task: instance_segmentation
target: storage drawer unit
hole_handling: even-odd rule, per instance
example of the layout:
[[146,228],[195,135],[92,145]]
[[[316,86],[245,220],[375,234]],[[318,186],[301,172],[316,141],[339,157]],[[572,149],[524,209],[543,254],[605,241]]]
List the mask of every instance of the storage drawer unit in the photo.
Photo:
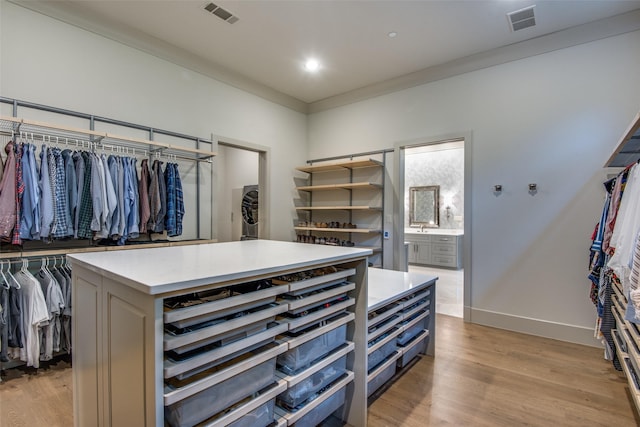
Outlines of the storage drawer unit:
[[429,332],[435,328],[435,318],[429,314],[435,309],[435,285],[436,277],[387,270],[369,269],[368,360],[368,392],[369,396],[379,389],[396,374],[397,370],[405,366],[420,353],[433,355],[433,346],[429,341]]
[[[355,285],[347,280],[330,277],[297,280],[297,276],[293,278],[283,277],[283,282],[287,282],[294,290],[283,295],[279,301],[288,303],[289,310],[282,315],[289,326],[289,330],[279,338],[288,345],[289,350],[278,357],[277,365],[280,377],[288,382],[288,390],[281,394],[276,401],[279,414],[291,425],[306,425],[314,420],[318,420],[315,425],[322,421],[322,417],[334,401],[326,393],[325,388],[335,391],[336,383],[339,379],[352,378],[353,374],[346,366],[347,355],[355,348],[354,344],[347,341],[347,327],[353,320],[353,314],[346,309],[354,303],[353,298],[348,297],[348,292],[355,290]],[[317,405],[317,399],[328,401],[312,411],[309,405]],[[323,416],[331,415],[332,410]]]
[[[353,372],[366,365],[366,349],[350,343],[366,333],[366,299],[357,299],[366,294],[367,257],[372,251],[363,249],[304,246],[289,242],[247,241],[208,245],[180,246],[157,249],[135,249],[124,253],[78,254],[69,257],[74,264],[74,297],[77,302],[74,314],[74,342],[78,343],[74,353],[74,421],[76,426],[92,425],[189,426],[201,423],[208,426],[247,426],[286,425],[290,422],[275,414],[275,399],[288,391],[289,383],[276,375],[277,357],[324,334],[329,354],[308,366],[301,346],[294,359],[301,369],[324,376],[329,385],[323,395],[295,414],[298,419],[342,389],[341,403],[350,402],[341,413],[345,422],[355,425],[366,425],[366,376],[355,376]],[[320,365],[346,346],[349,351],[324,366]],[[295,274],[305,279],[294,283],[281,281],[282,277]]]

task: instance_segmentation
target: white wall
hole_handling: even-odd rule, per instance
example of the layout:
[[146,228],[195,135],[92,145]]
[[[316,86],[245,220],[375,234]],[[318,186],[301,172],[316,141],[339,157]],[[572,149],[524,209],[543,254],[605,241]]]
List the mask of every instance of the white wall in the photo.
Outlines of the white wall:
[[[471,236],[471,271],[466,271],[471,281],[471,321],[580,342],[590,342],[596,313],[589,300],[587,273],[589,239],[602,207],[603,196],[600,184],[606,174],[602,167],[640,107],[640,31],[493,67],[311,115],[309,119],[309,158],[394,147],[395,143],[468,132],[472,133],[472,153],[471,188],[465,188],[471,199]],[[527,192],[527,183],[538,183],[539,191],[534,197]],[[492,190],[494,184],[503,184],[503,194],[496,198]]]
[[[291,171],[306,160],[306,116],[168,62],[94,34],[1,0],[0,29],[0,92],[2,96],[98,115],[201,137],[208,139],[214,134],[248,142],[271,148],[270,173],[268,177],[271,187],[270,210],[275,213],[270,216],[270,238],[289,241],[295,237],[291,226],[295,212],[293,207],[294,185]],[[37,116],[42,121],[47,117]],[[48,121],[61,119],[54,117]]]

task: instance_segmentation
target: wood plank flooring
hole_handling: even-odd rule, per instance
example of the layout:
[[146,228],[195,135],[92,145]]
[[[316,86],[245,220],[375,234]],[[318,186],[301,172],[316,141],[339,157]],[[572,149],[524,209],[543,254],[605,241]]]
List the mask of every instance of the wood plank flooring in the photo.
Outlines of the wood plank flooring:
[[611,426],[623,427],[640,425],[629,396],[626,379],[602,358],[603,351],[599,349],[465,323],[461,319],[443,315],[437,315],[436,358],[424,357],[387,389],[369,408],[368,427],[399,426],[415,427],[434,426]]
[[[626,380],[602,356],[602,350],[465,323],[459,318],[438,314],[437,327],[436,359],[424,356],[370,405],[368,427],[485,426],[603,426],[628,427],[640,425],[629,396]],[[71,369],[66,361],[61,361],[38,371],[18,369],[6,371],[0,386],[0,427],[72,426],[72,382]]]

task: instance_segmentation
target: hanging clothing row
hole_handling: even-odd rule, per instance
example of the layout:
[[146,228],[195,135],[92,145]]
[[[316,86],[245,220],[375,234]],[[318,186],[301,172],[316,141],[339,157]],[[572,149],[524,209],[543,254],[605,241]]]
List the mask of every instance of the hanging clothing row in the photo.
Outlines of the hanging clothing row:
[[29,261],[22,258],[22,268],[13,274],[10,268],[10,262],[0,261],[0,362],[9,362],[13,360],[19,360],[37,369],[41,361],[51,360],[55,353],[62,351],[71,353],[71,268],[64,260],[59,263],[55,260],[53,266],[49,267],[49,258],[42,258],[40,269],[34,274],[29,271]]
[[615,177],[604,183],[606,195],[600,220],[594,231],[590,250],[589,275],[591,282],[591,299],[597,308],[596,337],[601,338],[605,345],[605,357],[613,362],[615,367],[620,370],[621,366],[617,358],[612,330],[617,325],[612,310],[612,286],[618,285],[629,302],[626,308],[625,319],[631,322],[640,324],[640,165],[636,164],[629,165]]
[[23,240],[84,239],[111,239],[121,246],[129,239],[138,238],[140,233],[160,233],[166,231],[169,237],[181,235],[184,205],[181,181],[177,163],[167,163],[163,173],[160,159],[154,160],[150,173],[147,159],[142,160],[139,180],[136,158],[111,154],[82,151],[52,147],[42,144],[38,164],[35,145],[24,141],[17,143],[10,141],[5,148],[7,158],[3,165],[2,180],[0,184],[0,240],[21,246]]

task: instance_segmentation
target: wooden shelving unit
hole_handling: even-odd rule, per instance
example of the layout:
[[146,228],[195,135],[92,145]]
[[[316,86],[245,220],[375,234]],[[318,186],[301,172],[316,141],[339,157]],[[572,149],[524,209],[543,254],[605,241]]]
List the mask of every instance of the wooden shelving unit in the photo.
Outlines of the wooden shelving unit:
[[[371,264],[381,266],[383,261],[383,234],[384,223],[383,219],[384,203],[384,162],[370,158],[328,162],[320,162],[296,168],[297,170],[308,174],[309,185],[296,186],[297,190],[303,193],[306,206],[297,206],[296,210],[306,220],[302,220],[294,228],[298,236],[298,240],[307,243],[336,244],[336,241],[374,250],[376,260]],[[338,227],[317,227],[319,223],[330,223],[333,222],[356,224],[356,228]],[[320,237],[313,234],[320,233]]]

